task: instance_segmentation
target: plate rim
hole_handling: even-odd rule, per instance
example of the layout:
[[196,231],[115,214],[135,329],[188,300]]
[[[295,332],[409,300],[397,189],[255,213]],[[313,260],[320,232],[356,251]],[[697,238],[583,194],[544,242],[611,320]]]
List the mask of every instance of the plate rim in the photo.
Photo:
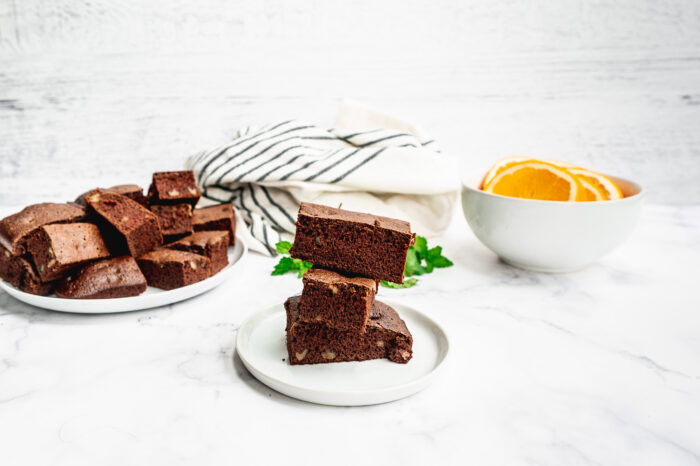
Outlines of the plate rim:
[[[0,278],[0,289],[13,298],[28,305],[55,312],[96,315],[111,314],[140,311],[173,304],[189,299],[212,290],[224,282],[229,274],[236,270],[248,255],[249,249],[247,243],[239,235],[235,235],[236,241],[234,248],[240,245],[242,249],[237,261],[229,264],[216,274],[201,281],[182,287],[171,290],[162,290],[156,294],[131,296],[127,297],[96,299],[82,299],[60,298],[56,296],[41,296],[25,292],[17,288]],[[55,307],[49,307],[49,303],[59,302],[63,303],[72,301],[80,303],[81,307],[95,306],[109,304],[116,306],[123,304],[125,308],[98,312],[79,309],[59,309]],[[168,297],[179,294],[184,294],[184,296],[176,297],[165,302],[158,302],[152,303],[147,300],[130,309],[127,305],[135,299],[142,300],[148,296],[153,296],[153,301],[159,301],[155,298],[167,293],[171,293]],[[218,280],[212,286],[191,294],[183,292],[211,280]],[[42,306],[42,300],[50,300],[45,302]]]
[[[448,332],[437,322],[425,313],[413,307],[390,298],[380,301],[393,307],[401,307],[397,311],[401,317],[401,313],[405,310],[417,317],[426,321],[434,328],[438,330],[444,345],[439,354],[439,359],[430,371],[413,380],[394,386],[377,389],[349,390],[326,390],[314,388],[308,388],[297,385],[293,385],[288,382],[271,375],[255,367],[245,356],[245,351],[241,352],[242,345],[240,336],[241,330],[251,325],[253,320],[262,316],[275,313],[282,304],[276,304],[257,310],[246,318],[237,330],[235,351],[248,371],[259,381],[270,388],[289,397],[308,402],[318,404],[338,406],[358,406],[379,404],[398,400],[414,394],[426,387],[428,383],[440,373],[449,359],[451,344]],[[293,389],[321,395],[344,396],[352,397],[375,396],[395,392],[404,393],[407,389],[411,392],[387,400],[347,404],[313,401],[295,396],[278,390],[259,378],[256,372],[276,383]],[[342,361],[346,362],[359,362],[357,361]]]

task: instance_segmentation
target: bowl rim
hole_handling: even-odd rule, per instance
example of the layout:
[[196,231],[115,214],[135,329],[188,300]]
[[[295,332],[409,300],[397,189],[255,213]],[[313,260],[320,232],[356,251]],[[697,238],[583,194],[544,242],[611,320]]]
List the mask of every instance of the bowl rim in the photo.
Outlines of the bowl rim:
[[628,179],[613,175],[603,174],[616,181],[622,181],[629,184],[639,191],[631,196],[622,197],[622,199],[603,201],[578,202],[568,201],[544,200],[520,198],[496,194],[487,192],[478,187],[483,179],[483,175],[478,177],[472,176],[464,176],[461,180],[462,190],[468,190],[473,191],[485,196],[501,199],[506,199],[515,202],[535,204],[552,205],[588,206],[595,205],[609,205],[633,202],[640,200],[645,197],[646,193],[642,186],[638,183]]

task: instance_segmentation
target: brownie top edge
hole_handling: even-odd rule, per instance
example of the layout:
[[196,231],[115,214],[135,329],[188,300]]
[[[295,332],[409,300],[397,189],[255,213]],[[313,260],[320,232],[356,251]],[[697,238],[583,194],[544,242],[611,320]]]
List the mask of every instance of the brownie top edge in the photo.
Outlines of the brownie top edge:
[[341,220],[365,224],[387,229],[395,230],[401,233],[411,234],[410,223],[402,220],[365,213],[346,210],[313,203],[302,202],[299,211],[299,216],[322,217],[337,220]]
[[372,279],[363,277],[352,277],[346,276],[337,272],[321,268],[314,267],[304,274],[303,279],[305,281],[313,280],[329,284],[340,283],[348,283],[372,289],[376,291],[376,281]]

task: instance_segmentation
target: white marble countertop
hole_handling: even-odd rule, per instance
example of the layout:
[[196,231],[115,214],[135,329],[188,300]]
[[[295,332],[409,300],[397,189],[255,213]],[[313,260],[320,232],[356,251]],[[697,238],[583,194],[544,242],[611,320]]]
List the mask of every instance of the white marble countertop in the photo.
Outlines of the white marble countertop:
[[646,206],[634,237],[596,265],[576,273],[560,275],[533,274],[506,266],[477,241],[459,215],[446,235],[436,240],[456,265],[421,279],[420,285],[410,290],[381,290],[382,294],[424,310],[448,330],[453,344],[447,368],[431,387],[412,397],[384,405],[354,408],[325,407],[297,401],[272,391],[251,377],[233,353],[237,327],[252,312],[300,291],[300,282],[292,276],[270,277],[273,259],[251,254],[244,272],[205,295],[169,307],[115,315],[70,315],[31,308],[0,292],[0,462],[7,465],[254,464],[393,464],[694,465],[700,463],[700,307],[696,267],[700,260],[700,207]]

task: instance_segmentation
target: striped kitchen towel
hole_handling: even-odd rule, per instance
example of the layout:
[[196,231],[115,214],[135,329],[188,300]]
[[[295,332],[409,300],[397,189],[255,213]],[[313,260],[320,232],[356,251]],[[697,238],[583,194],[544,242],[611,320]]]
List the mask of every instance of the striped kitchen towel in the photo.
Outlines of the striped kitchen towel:
[[343,102],[335,128],[330,129],[298,120],[289,120],[271,123],[260,127],[247,127],[240,129],[231,141],[218,147],[192,155],[186,162],[186,168],[193,170],[204,198],[214,202],[232,202],[236,210],[238,223],[237,233],[245,239],[253,251],[274,255],[276,241],[293,239],[297,211],[301,202],[311,202],[408,220],[414,232],[424,236],[432,236],[443,232],[449,225],[454,209],[460,184],[455,170],[441,154],[435,142],[416,127],[358,104]]

